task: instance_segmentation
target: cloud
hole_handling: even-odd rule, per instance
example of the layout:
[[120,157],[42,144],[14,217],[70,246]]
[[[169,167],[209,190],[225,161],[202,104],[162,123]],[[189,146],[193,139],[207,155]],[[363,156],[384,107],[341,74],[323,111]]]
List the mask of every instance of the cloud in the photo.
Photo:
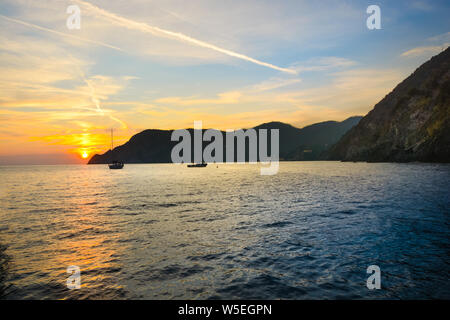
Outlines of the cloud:
[[355,61],[340,57],[336,57],[330,56],[332,57],[322,57],[309,59],[308,61],[299,63],[292,64],[292,68],[300,72],[314,71],[315,72],[332,70],[333,69],[339,69],[351,67],[357,65]]
[[[122,128],[126,129],[127,125],[108,111],[102,110],[100,104],[102,99],[106,99],[108,94],[114,94],[120,90],[121,86],[112,83],[110,78],[97,75],[88,79],[82,69],[88,65],[79,59],[75,59],[72,55],[65,52],[52,43],[45,43],[41,40],[37,44],[36,40],[23,37],[18,42],[0,35],[3,44],[3,51],[0,55],[1,60],[0,69],[3,73],[0,77],[0,87],[4,93],[0,101],[4,106],[13,107],[31,107],[59,109],[68,109],[76,107],[86,110],[95,111],[102,116],[106,116],[120,124]],[[35,29],[60,36],[64,39],[74,39],[120,51],[120,48],[98,41],[88,39],[61,32],[9,17],[0,14],[0,18]],[[71,89],[59,88],[50,84],[70,80],[80,80],[79,77],[87,86]],[[73,117],[86,116],[82,113],[66,113],[63,120],[69,115]],[[89,97],[96,108],[90,108],[86,102],[85,97]],[[60,119],[57,115],[51,114],[48,119]],[[134,77],[124,77],[126,81],[134,79]]]
[[[92,63],[80,58],[72,57],[73,53],[61,48],[59,43],[52,42],[27,36],[17,35],[13,37],[0,34],[0,40],[4,46],[0,48],[0,110],[0,140],[2,153],[20,153],[24,151],[39,153],[44,149],[48,152],[59,151],[76,152],[80,146],[86,151],[103,149],[101,144],[73,138],[77,136],[84,137],[86,132],[94,134],[98,130],[120,124],[121,132],[128,132],[126,123],[117,114],[116,110],[103,108],[102,103],[117,95],[135,77],[129,76],[115,77],[89,73]],[[64,135],[68,135],[66,140],[55,139]],[[51,146],[55,143],[61,147]],[[82,146],[77,144],[83,142]]]
[[427,56],[434,55],[439,53],[446,49],[450,44],[450,43],[446,43],[440,46],[423,46],[414,48],[404,52],[400,55],[403,57],[408,57]]
[[446,32],[446,33],[441,34],[428,38],[427,40],[432,42],[439,43],[446,43],[450,42],[450,32]]
[[296,78],[286,79],[287,78],[274,77],[256,84],[237,90],[230,91],[219,93],[213,98],[185,97],[168,97],[160,98],[155,100],[156,103],[179,106],[188,106],[211,105],[235,105],[243,102],[249,96],[255,97],[254,96],[265,92],[274,90],[300,83],[301,79]]
[[412,49],[406,51],[401,54],[402,57],[424,57],[422,56],[429,57],[439,53],[446,49],[450,44],[450,32],[445,33],[441,34],[428,38],[426,42],[427,44],[423,46],[419,46]]
[[44,31],[61,36],[65,38],[69,38],[89,43],[101,46],[120,51],[124,51],[123,50],[117,47],[103,42],[91,40],[66,33],[61,32],[47,28],[43,27],[30,23],[16,19],[5,16],[0,14],[0,17],[9,21],[13,22],[32,28],[39,30]]
[[169,97],[157,99],[155,102],[165,104],[170,104],[180,106],[204,105],[229,104],[234,104],[238,103],[240,98],[242,94],[237,91],[232,91],[230,92],[226,92],[218,94],[217,98],[209,99],[190,97]]
[[[97,75],[89,79],[82,74],[83,80],[87,86],[87,88],[90,93],[91,101],[95,104],[95,109],[85,108],[88,110],[92,110],[98,112],[101,116],[107,115],[111,119],[121,125],[122,129],[127,129],[128,127],[125,122],[121,120],[109,113],[106,113],[104,109],[102,109],[101,104],[101,99],[106,99],[108,94],[113,94],[121,90],[122,86],[112,81],[110,77],[103,76]],[[128,76],[129,77],[124,77],[124,80],[128,81],[136,78]]]
[[272,78],[252,86],[251,91],[257,92],[261,92],[268,91],[290,86],[298,83],[302,80],[298,78],[288,79],[276,77],[277,78]]
[[[254,125],[264,122],[276,120],[294,124],[300,127],[317,122],[329,120],[343,120],[354,115],[364,115],[406,76],[401,70],[391,69],[358,68],[353,69],[330,72],[311,88],[304,88],[300,79],[272,79],[253,85],[231,91],[218,93],[215,98],[187,97],[172,97],[157,99],[150,107],[141,106],[137,112],[143,115],[142,119],[147,119],[159,129],[187,127],[195,120],[202,120],[209,126],[222,129]],[[287,85],[281,90],[283,84]]]
[[[255,84],[246,86],[242,88],[219,93],[213,98],[203,98],[196,96],[185,96],[167,97],[156,99],[155,103],[174,106],[203,106],[244,105],[248,106],[257,103],[265,105],[268,103],[293,103],[297,100],[292,97],[303,90],[298,86],[302,81],[302,79],[287,75],[284,77],[273,77]],[[324,76],[321,81],[327,81],[334,72],[345,70],[358,64],[354,61],[339,57],[321,57],[311,59],[303,63],[296,63],[290,67],[300,72],[305,72],[310,71],[319,72],[327,72]]]
[[179,32],[174,32],[144,23],[125,18],[100,8],[84,1],[78,0],[73,0],[74,2],[79,4],[86,8],[90,12],[95,15],[106,19],[110,22],[126,28],[136,30],[156,36],[161,37],[168,38],[180,41],[204,48],[210,49],[223,54],[250,62],[279,71],[292,74],[296,74],[296,71],[291,69],[281,67],[255,59],[246,55],[222,48],[213,44],[191,37]]
[[299,91],[294,93],[288,94],[282,97],[300,105],[318,106],[346,112],[350,110],[357,114],[366,114],[379,101],[387,94],[406,76],[398,70],[392,69],[381,69],[361,68],[336,72],[332,74],[331,82],[325,85]]

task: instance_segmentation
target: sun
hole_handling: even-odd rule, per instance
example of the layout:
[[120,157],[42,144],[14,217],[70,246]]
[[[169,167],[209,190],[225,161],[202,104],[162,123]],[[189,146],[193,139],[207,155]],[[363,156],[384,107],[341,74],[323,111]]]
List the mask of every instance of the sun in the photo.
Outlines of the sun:
[[81,156],[84,160],[85,159],[90,155],[85,151],[84,150],[81,154]]

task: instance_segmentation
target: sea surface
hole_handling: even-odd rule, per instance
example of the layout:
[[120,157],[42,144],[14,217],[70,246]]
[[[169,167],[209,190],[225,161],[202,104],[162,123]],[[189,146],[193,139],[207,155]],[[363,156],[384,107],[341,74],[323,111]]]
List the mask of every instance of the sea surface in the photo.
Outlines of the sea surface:
[[[261,177],[259,164],[229,164],[209,165],[205,168],[193,168],[172,164],[126,164],[123,170],[110,170],[106,165],[0,166],[0,296],[7,299],[409,299],[450,298],[450,166],[435,164],[344,163],[336,162],[281,162],[279,174]],[[366,286],[369,265],[378,265],[381,271],[381,289],[369,290]],[[73,265],[80,267],[81,289],[67,289],[66,282],[68,277],[67,268]]]

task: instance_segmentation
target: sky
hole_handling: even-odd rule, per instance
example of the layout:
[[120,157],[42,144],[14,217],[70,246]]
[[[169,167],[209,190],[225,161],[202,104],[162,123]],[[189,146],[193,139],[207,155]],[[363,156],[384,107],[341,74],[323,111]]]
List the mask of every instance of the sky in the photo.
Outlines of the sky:
[[[229,129],[249,128],[265,122],[280,121],[301,127],[318,122],[332,120],[341,121],[351,116],[367,114],[373,106],[423,63],[450,45],[450,3],[446,1],[334,1],[195,0],[130,0],[124,1],[88,0],[1,0],[0,9],[0,164],[48,164],[83,163],[95,153],[103,153],[110,148],[110,128],[114,129],[115,145],[124,143],[133,135],[145,129],[176,129],[193,127],[194,120],[202,120],[204,128]],[[369,30],[366,25],[368,5],[379,5],[381,12],[381,29]],[[66,22],[70,15],[66,9],[73,4],[80,8],[80,29],[69,29]]]

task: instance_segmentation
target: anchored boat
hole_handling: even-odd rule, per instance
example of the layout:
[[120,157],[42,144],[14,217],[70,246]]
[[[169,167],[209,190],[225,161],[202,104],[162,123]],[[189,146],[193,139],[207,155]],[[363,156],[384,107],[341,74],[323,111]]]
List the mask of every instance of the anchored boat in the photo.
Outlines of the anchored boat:
[[112,163],[108,164],[109,168],[112,169],[122,169],[124,165],[124,163],[117,161],[113,161]]
[[[113,159],[112,163],[108,164],[110,170],[111,169],[122,169],[124,167],[124,163],[120,161],[114,160]],[[111,129],[111,153],[113,149],[113,129]]]
[[207,165],[207,163],[203,162],[202,163],[190,164],[187,165],[187,167],[193,168],[197,168],[206,167]]

